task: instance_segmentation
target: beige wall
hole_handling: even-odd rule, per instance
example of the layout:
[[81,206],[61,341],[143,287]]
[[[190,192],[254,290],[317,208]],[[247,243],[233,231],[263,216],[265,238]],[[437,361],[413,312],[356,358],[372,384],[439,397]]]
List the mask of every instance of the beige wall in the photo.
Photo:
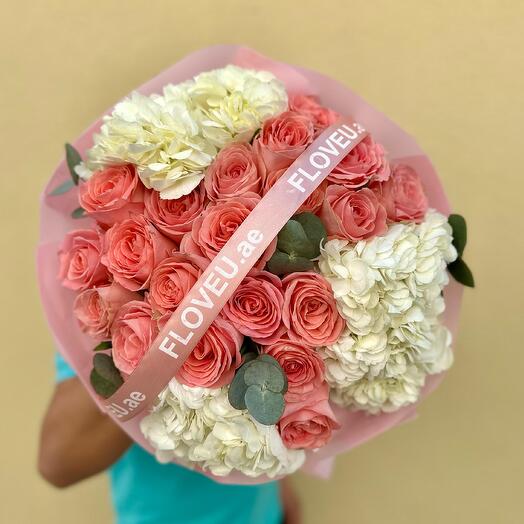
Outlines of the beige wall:
[[52,489],[36,476],[34,464],[39,423],[52,386],[52,343],[40,310],[34,276],[33,255],[37,229],[37,195],[62,153],[62,143],[73,138],[100,113],[134,87],[196,48],[223,42],[245,43],[275,58],[313,68],[341,80],[414,134],[435,162],[454,207],[468,218],[471,238],[466,257],[475,271],[478,289],[466,292],[457,347],[457,362],[441,389],[422,406],[418,421],[399,428],[338,459],[333,478],[328,483],[299,476],[295,483],[304,499],[306,523],[472,523],[476,524],[523,522],[523,465],[522,375],[524,369],[522,285],[524,184],[522,175],[524,103],[524,3],[518,0],[376,1],[233,1],[229,0],[155,1],[3,1],[0,43],[2,81],[1,128],[2,303],[2,370],[0,382],[3,417],[0,423],[0,523],[101,523],[110,521],[106,482],[103,476],[61,493]]

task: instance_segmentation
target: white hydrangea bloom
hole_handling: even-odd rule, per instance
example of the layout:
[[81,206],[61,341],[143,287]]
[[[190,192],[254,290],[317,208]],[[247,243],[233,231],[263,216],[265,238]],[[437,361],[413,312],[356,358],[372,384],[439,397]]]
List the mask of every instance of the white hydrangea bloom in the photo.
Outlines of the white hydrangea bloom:
[[247,412],[237,410],[230,405],[226,387],[219,389],[193,388],[179,384],[174,378],[159,397],[158,402],[153,411],[141,421],[141,431],[155,449],[158,460],[168,462],[175,458],[190,467],[199,466],[218,476],[224,476],[234,471],[239,471],[248,476],[255,477],[265,474],[272,478],[279,475],[289,474],[301,467],[305,459],[305,453],[301,450],[286,449],[275,426],[264,426],[255,421]]
[[451,229],[445,216],[431,210],[421,224],[401,223],[392,225],[385,235],[355,244],[337,239],[328,241],[322,247],[319,262],[320,271],[331,284],[339,311],[346,321],[347,329],[335,344],[321,349],[333,400],[339,404],[373,412],[393,410],[417,400],[426,374],[440,373],[452,365],[451,334],[437,319],[445,307],[442,290],[449,280],[446,269],[448,263],[456,259],[457,253],[452,244]]
[[[136,92],[116,105],[112,113],[104,117],[104,121],[99,134],[94,135],[94,145],[88,153],[88,168],[93,169],[110,163],[127,162],[134,163],[145,186],[160,192],[162,198],[176,199],[191,192],[203,178],[205,169],[213,160],[219,149],[234,140],[249,140],[265,119],[283,111],[287,105],[287,95],[283,86],[271,73],[254,71],[233,66],[203,73],[191,80],[175,86],[171,85],[166,86],[162,95],[144,96]],[[83,170],[85,176],[89,171]]]

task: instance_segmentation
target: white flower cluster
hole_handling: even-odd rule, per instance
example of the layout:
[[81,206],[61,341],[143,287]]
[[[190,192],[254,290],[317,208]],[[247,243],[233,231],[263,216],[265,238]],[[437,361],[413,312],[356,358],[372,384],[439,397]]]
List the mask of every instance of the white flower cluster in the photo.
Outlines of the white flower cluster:
[[156,189],[164,199],[176,199],[191,192],[203,178],[205,169],[212,161],[220,148],[235,140],[249,140],[265,119],[284,111],[287,106],[287,95],[283,85],[269,72],[260,72],[229,65],[224,68],[202,73],[191,80],[177,85],[167,85],[162,95],[144,96],[136,92],[116,105],[112,113],[105,117],[99,134],[94,136],[94,145],[89,152],[87,167],[83,165],[76,171],[84,178],[89,177],[90,169],[116,162],[129,162],[137,165],[139,174],[146,187]]
[[446,266],[458,257],[452,242],[451,229],[444,215],[430,210],[421,224],[405,223],[393,224],[384,236],[354,244],[340,240],[330,240],[322,247],[319,266],[321,272],[331,284],[340,314],[346,319],[347,328],[336,344],[321,349],[326,367],[326,375],[334,402],[375,413],[381,411],[392,411],[416,401],[427,374],[437,373],[449,368],[452,362],[451,334],[437,319],[444,309],[442,289],[448,282]]
[[265,426],[258,423],[245,411],[238,411],[229,404],[226,387],[215,389],[189,387],[180,384],[174,378],[161,394],[153,412],[141,421],[141,430],[156,451],[157,459],[162,462],[168,462],[175,459],[189,467],[199,466],[218,476],[225,476],[236,470],[250,477],[257,477],[264,474],[272,478],[279,475],[289,474],[301,467],[305,459],[305,451],[286,449],[275,426]]

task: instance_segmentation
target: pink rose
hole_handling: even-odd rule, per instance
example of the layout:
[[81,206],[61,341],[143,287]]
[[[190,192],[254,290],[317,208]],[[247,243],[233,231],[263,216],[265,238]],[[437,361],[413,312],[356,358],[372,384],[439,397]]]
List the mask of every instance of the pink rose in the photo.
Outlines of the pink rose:
[[177,379],[184,384],[195,387],[210,387],[217,388],[230,383],[233,378],[235,371],[241,364],[240,348],[244,337],[225,319],[218,316],[197,344],[190,356],[188,357],[177,375]]
[[382,197],[387,213],[389,219],[396,222],[405,221],[411,221],[419,223],[423,220],[428,209],[428,201],[423,188],[421,180],[418,174],[414,169],[409,166],[400,164],[394,167],[391,178],[386,182],[376,185],[374,189],[378,189]]
[[320,216],[325,227],[330,236],[347,239],[355,242],[380,235],[386,231],[386,210],[375,194],[371,189],[365,188],[358,190],[353,190],[342,186],[332,185],[327,188],[325,199]]
[[268,354],[276,359],[279,363],[287,377],[288,381],[288,390],[285,395],[286,402],[297,402],[305,400],[316,390],[321,387],[324,381],[324,365],[323,361],[317,352],[308,346],[287,340],[280,340],[263,348],[263,352]]
[[134,300],[123,305],[115,316],[111,330],[112,336],[112,354],[115,365],[121,371],[126,374],[130,374],[137,366],[144,355],[150,348],[159,331],[157,323],[152,317],[152,310],[150,305],[146,302],[138,300]]
[[95,285],[104,284],[108,282],[108,275],[107,270],[101,262],[103,237],[100,232],[90,229],[72,231],[66,235],[58,253],[60,267],[58,277],[61,281],[62,285],[73,290],[83,290]]
[[163,260],[153,271],[151,277],[148,298],[154,311],[158,311],[162,315],[169,311],[174,311],[196,282],[207,265],[209,260],[199,257],[180,253],[176,253],[171,256]]
[[220,151],[213,162],[206,171],[204,181],[207,194],[210,200],[214,201],[227,199],[247,193],[259,193],[260,189],[261,183],[251,145],[242,143],[233,143]]
[[[260,201],[260,195],[249,193],[240,197],[236,197],[229,200],[210,204],[202,214],[194,221],[191,232],[185,235],[180,246],[180,251],[187,253],[207,257],[210,261],[214,258],[245,219]],[[277,239],[274,239],[255,266],[258,269],[262,269],[275,251]]]
[[230,321],[240,333],[253,339],[256,343],[267,344],[277,340],[282,334],[284,328],[281,323],[284,299],[282,291],[282,284],[280,279],[271,273],[264,271],[253,271],[244,278],[222,311],[222,315]]
[[375,181],[384,181],[388,179],[390,175],[390,168],[385,156],[385,151],[381,144],[374,142],[371,136],[367,136],[353,149],[342,160],[327,177],[327,180],[333,183],[343,185],[349,188],[359,188],[365,186],[368,182]]
[[113,282],[112,284],[85,290],[77,296],[74,302],[73,310],[82,331],[87,334],[96,339],[103,340],[110,338],[110,329],[116,313],[124,304],[133,300],[140,300],[140,294],[132,292]]
[[288,111],[265,121],[261,131],[254,143],[254,149],[262,165],[269,171],[273,171],[288,167],[306,148],[313,141],[314,135],[314,128],[312,120],[309,117],[293,111]]
[[284,295],[283,322],[288,329],[288,335],[291,340],[300,344],[304,344],[314,347],[322,346],[334,343],[339,337],[346,324],[338,312],[332,290],[328,282],[319,274],[311,272],[298,272],[289,274],[283,279]]
[[289,109],[309,117],[312,121],[317,135],[323,130],[336,122],[339,116],[335,111],[320,104],[315,96],[304,95],[296,94],[289,97]]
[[145,215],[163,234],[176,242],[180,242],[184,234],[190,231],[193,222],[203,211],[206,201],[204,185],[202,183],[188,194],[178,199],[162,199],[159,192],[154,190],[145,192]]
[[[316,214],[321,209],[325,196],[325,192],[328,184],[327,181],[323,181],[313,192],[300,207],[297,211],[297,213],[309,212]],[[285,172],[287,168],[274,171],[267,172],[264,177],[263,194],[265,195],[275,183]]]
[[144,209],[144,187],[136,173],[135,167],[131,164],[110,166],[95,172],[89,180],[79,185],[79,201],[82,208],[93,218],[106,227],[128,218],[133,214],[142,214]]
[[278,424],[280,434],[285,446],[292,449],[316,449],[324,446],[331,439],[332,431],[340,428],[328,400],[328,387],[325,383],[322,387],[315,389],[309,397],[300,402],[288,402],[283,415]]
[[147,220],[142,215],[137,215],[111,227],[106,233],[104,251],[102,261],[107,267],[114,279],[124,287],[132,291],[136,291],[147,288],[152,271],[163,259],[170,255],[175,247],[174,243],[165,237]]

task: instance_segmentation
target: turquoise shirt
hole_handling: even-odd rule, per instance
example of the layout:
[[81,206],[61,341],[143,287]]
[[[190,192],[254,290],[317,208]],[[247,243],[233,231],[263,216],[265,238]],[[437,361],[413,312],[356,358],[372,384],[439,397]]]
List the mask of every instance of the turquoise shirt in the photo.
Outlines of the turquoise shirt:
[[[161,464],[151,455],[135,444],[109,469],[112,498],[117,524],[279,524],[283,521],[280,503],[278,486],[276,482],[252,486],[227,485],[219,484],[201,474],[189,470],[174,464]],[[57,380],[61,381],[75,376],[74,372],[58,353],[56,359]]]

